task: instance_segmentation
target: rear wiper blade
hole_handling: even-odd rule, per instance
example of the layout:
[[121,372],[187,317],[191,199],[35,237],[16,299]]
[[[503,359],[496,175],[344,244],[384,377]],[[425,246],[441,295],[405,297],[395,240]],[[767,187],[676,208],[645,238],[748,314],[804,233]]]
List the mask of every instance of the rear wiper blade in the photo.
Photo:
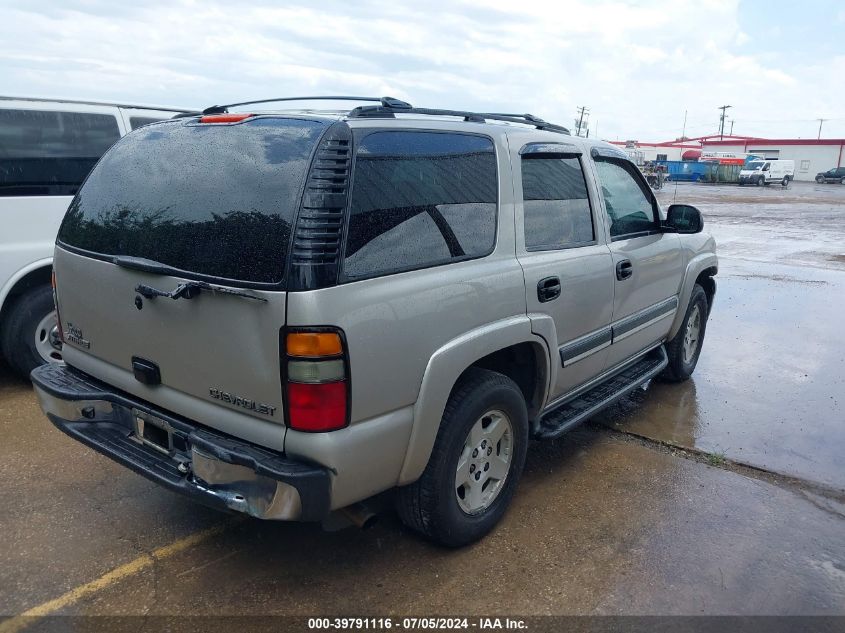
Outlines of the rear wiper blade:
[[266,298],[248,292],[198,281],[188,281],[180,284],[171,291],[167,292],[144,284],[140,284],[136,286],[135,291],[142,296],[148,299],[153,299],[157,297],[161,297],[173,299],[191,299],[197,296],[203,291],[207,291],[216,294],[226,294],[236,296],[261,302],[267,302]]
[[128,256],[116,256],[112,258],[112,263],[122,267],[156,274],[167,275],[177,275],[181,272],[174,268],[156,261],[144,258]]
[[[174,290],[169,292],[160,290],[144,284],[139,284],[134,290],[147,299],[158,297],[176,299],[184,298],[189,300],[200,294],[203,290],[218,294],[226,294],[267,303],[266,298],[244,291],[199,281],[190,281],[179,284]],[[184,275],[183,271],[150,259],[130,256],[116,256],[111,259],[114,264],[122,267],[160,275],[179,276]]]

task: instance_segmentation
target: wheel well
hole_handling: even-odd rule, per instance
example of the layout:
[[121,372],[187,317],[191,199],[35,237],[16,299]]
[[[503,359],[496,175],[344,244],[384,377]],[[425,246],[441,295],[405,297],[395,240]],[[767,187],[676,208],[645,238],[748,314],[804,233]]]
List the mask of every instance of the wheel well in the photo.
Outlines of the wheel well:
[[716,290],[716,283],[713,277],[717,274],[717,270],[714,266],[706,269],[699,274],[696,280],[696,284],[700,285],[704,290],[707,297],[708,305],[708,309],[712,306]]
[[544,352],[538,344],[526,342],[504,348],[490,354],[474,362],[471,366],[495,371],[511,378],[519,387],[522,392],[526,402],[529,420],[533,419],[539,412],[545,390],[546,371],[544,357]]
[[42,285],[49,285],[51,282],[52,266],[45,266],[31,271],[18,280],[9,292],[0,308],[0,322],[1,324],[10,306],[14,303],[17,298],[33,288]]

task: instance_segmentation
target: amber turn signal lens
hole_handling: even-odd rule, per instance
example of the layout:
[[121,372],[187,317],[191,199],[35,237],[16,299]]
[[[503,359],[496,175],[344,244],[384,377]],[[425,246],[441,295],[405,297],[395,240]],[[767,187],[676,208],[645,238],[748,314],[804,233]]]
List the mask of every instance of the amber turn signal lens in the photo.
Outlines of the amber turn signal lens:
[[286,339],[286,351],[288,356],[297,357],[309,357],[336,356],[342,354],[343,350],[340,337],[337,333],[331,332],[296,332],[294,333],[288,333]]

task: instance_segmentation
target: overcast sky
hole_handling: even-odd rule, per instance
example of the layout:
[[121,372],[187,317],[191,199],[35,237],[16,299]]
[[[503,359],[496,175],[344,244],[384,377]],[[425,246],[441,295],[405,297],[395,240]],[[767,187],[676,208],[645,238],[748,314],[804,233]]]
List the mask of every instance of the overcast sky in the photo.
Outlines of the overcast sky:
[[225,1],[72,0],[0,1],[0,94],[85,98],[193,107],[272,96],[324,94],[391,95],[421,106],[531,113],[572,127],[577,105],[589,106],[592,132],[605,139],[667,140],[680,136],[686,109],[688,137],[717,132],[720,105],[729,104],[736,135],[816,138],[819,117],[826,118],[821,136],[845,138],[845,2],[667,0],[636,2],[572,0],[545,3],[513,0],[461,0],[408,3],[372,0],[309,2],[277,0]]

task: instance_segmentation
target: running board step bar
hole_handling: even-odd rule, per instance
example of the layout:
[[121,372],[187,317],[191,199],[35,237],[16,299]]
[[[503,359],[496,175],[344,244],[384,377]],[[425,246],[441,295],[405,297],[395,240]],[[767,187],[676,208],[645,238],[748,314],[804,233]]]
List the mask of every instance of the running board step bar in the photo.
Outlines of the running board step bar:
[[656,376],[667,366],[668,360],[664,347],[661,345],[621,372],[548,413],[543,417],[535,437],[539,439],[550,439],[558,437],[575,426],[583,422]]

